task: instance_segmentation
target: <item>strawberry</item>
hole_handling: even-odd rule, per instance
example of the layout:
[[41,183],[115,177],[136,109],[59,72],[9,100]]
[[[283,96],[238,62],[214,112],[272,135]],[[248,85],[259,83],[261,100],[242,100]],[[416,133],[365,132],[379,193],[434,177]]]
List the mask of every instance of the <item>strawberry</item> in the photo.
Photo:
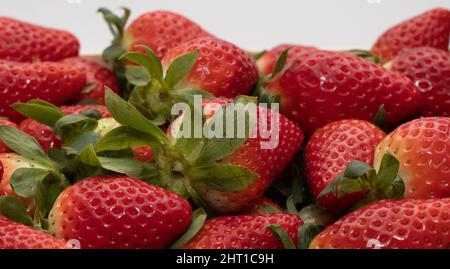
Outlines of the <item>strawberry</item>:
[[217,97],[226,97],[231,98],[240,95],[248,95],[257,81],[258,77],[258,71],[255,63],[248,53],[228,42],[211,37],[202,37],[181,44],[168,51],[162,62],[163,66],[166,70],[173,61],[180,56],[197,50],[199,54],[196,62],[192,68],[180,82],[176,85],[175,89],[181,89],[194,88],[203,90],[211,93]]
[[132,150],[133,154],[138,161],[145,162],[149,162],[153,159],[154,155],[154,152],[152,148],[146,145],[142,146],[137,146],[132,148]]
[[269,75],[274,68],[278,58],[280,57],[283,51],[289,49],[287,60],[287,64],[297,57],[300,54],[305,51],[314,50],[314,47],[305,46],[301,45],[285,44],[281,44],[277,46],[266,52],[257,60],[257,64],[259,69],[263,75]]
[[406,49],[394,58],[390,66],[391,70],[396,71],[405,76],[409,77],[414,83],[423,98],[420,107],[420,116],[450,116],[450,54],[446,51],[429,47],[417,47],[419,48]]
[[299,125],[308,137],[317,129],[331,122],[343,119],[350,118],[365,120],[371,120],[383,104],[387,114],[387,123],[391,126],[412,115],[416,111],[419,100],[419,93],[410,80],[393,71],[386,70],[380,66],[356,56],[346,53],[328,51],[310,50],[302,53],[296,58],[280,73],[268,81],[263,87],[260,95],[267,94],[281,98],[279,111]]
[[241,213],[244,215],[255,215],[273,213],[278,213],[282,212],[282,208],[275,202],[265,197],[261,197],[251,205],[248,209]]
[[450,236],[448,232],[448,228],[450,224],[450,219],[448,215],[450,211],[450,199],[430,199],[428,200],[383,200],[360,209],[345,216],[334,224],[328,227],[317,236],[310,244],[310,248],[339,249],[371,249],[375,248],[388,249],[448,249],[450,242]]
[[6,17],[0,17],[0,59],[23,62],[42,61],[57,61],[69,57],[77,56],[79,51],[80,44],[76,37],[69,32],[47,28],[31,24],[21,21]]
[[[11,152],[11,151],[0,139],[0,153],[4,153]],[[17,128],[17,125],[14,123],[8,120],[0,120],[0,125],[5,125]]]
[[45,125],[35,121],[31,119],[26,119],[19,124],[19,129],[35,138],[39,143],[42,148],[46,151],[50,148],[61,148],[61,139],[57,136],[55,134],[51,128]]
[[208,220],[196,236],[183,247],[186,249],[282,249],[283,245],[267,227],[274,224],[278,225],[285,230],[291,239],[295,242],[297,241],[298,228],[302,225],[302,221],[296,216],[288,214],[283,214],[278,214],[249,215],[233,216],[229,216],[219,217]]
[[63,240],[59,240],[54,238],[50,235],[42,231],[40,231],[12,221],[1,215],[0,216],[0,249],[65,249],[69,248],[67,242]]
[[105,65],[98,62],[85,57],[73,57],[71,58],[65,58],[62,62],[67,64],[78,68],[84,72],[86,77],[87,86],[83,90],[80,95],[77,101],[80,102],[91,103],[104,104],[104,92],[105,86],[111,89],[117,93],[119,93],[119,87],[116,80],[115,76],[111,69]]
[[404,198],[409,199],[443,198],[450,197],[450,160],[447,155],[450,149],[450,140],[449,136],[450,128],[450,118],[442,117],[432,117],[413,120],[402,125],[396,129],[383,139],[376,149],[374,161],[375,168],[380,168],[382,161],[383,154],[390,153],[399,161],[400,165],[398,174],[402,178],[405,185]]
[[87,114],[91,112],[95,112],[93,113],[99,112],[100,119],[101,118],[110,118],[111,116],[108,111],[104,105],[97,105],[93,104],[91,105],[64,105],[59,107],[63,113],[64,112],[66,115],[75,114]]
[[56,104],[62,104],[75,98],[81,91],[85,85],[86,81],[85,75],[78,69],[65,64],[49,62],[35,63],[20,63],[0,60],[0,88],[3,89],[0,93],[0,115],[7,117],[12,121],[17,123],[24,118],[9,106],[17,102],[24,102],[33,99],[41,99]]
[[373,166],[373,161],[375,149],[379,142],[386,136],[384,132],[374,125],[368,122],[361,120],[342,120],[336,122],[330,123],[319,129],[311,136],[305,148],[304,163],[308,183],[311,193],[318,203],[329,211],[337,215],[348,209],[355,203],[364,198],[364,194],[360,192],[355,192],[340,198],[330,193],[324,196],[318,195],[344,171],[349,163],[354,160],[362,161]]
[[191,207],[187,201],[168,191],[139,180],[117,175],[102,175],[85,179],[65,189],[58,197],[49,215],[49,230],[56,238],[75,239],[79,240],[81,248],[97,249],[102,248],[110,249],[115,248],[148,248],[157,249],[166,247],[187,229],[191,220]]
[[123,58],[141,65],[140,67],[128,68],[126,73],[129,83],[136,86],[130,96],[130,102],[160,126],[173,118],[170,112],[173,105],[179,102],[191,102],[193,95],[201,95],[209,98],[213,96],[230,98],[240,95],[246,95],[250,93],[258,80],[258,71],[255,63],[249,54],[231,43],[211,37],[202,37],[183,43],[169,51],[160,63],[157,57],[149,48],[145,48],[146,54],[133,52],[125,54]]
[[389,29],[380,36],[372,48],[372,53],[380,57],[385,62],[389,61],[405,48],[411,48],[424,46],[428,46],[447,51],[448,50],[450,30],[450,11],[443,8],[435,8],[405,21]]

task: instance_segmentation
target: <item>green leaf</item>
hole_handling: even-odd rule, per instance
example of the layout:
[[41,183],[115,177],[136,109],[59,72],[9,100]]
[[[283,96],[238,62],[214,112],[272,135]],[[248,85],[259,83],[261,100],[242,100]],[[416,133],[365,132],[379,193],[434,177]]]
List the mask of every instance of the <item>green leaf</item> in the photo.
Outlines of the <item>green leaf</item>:
[[354,49],[346,51],[358,57],[371,61],[376,64],[380,64],[381,62],[380,58],[377,56],[371,53],[370,51],[358,49]]
[[278,209],[270,205],[267,205],[267,204],[263,206],[263,211],[266,215],[267,214],[282,213],[283,212]]
[[202,97],[202,99],[210,99],[214,97],[215,96],[206,91],[196,89],[192,89],[188,88],[190,89],[184,89],[172,91],[169,92],[170,96],[176,101],[184,101],[188,103],[193,105],[194,103],[194,98],[197,94],[198,95]]
[[31,218],[28,214],[26,208],[22,203],[17,197],[9,196],[0,196],[0,215],[2,215],[15,222],[23,224],[27,226],[33,226],[33,222]]
[[147,178],[156,176],[158,174],[155,167],[151,164],[146,164],[138,161],[134,158],[118,158],[102,157],[98,157],[98,159],[104,169],[118,173],[124,174],[132,177],[139,178]]
[[247,189],[257,178],[256,174],[250,170],[244,167],[235,165],[221,164],[215,164],[210,166],[204,167],[192,167],[189,172],[193,185],[197,185],[201,187],[215,190],[219,191],[228,192],[239,191]]
[[96,167],[102,167],[101,163],[98,158],[92,144],[89,144],[82,150],[79,157],[82,162],[88,165]]
[[97,143],[101,138],[101,134],[97,132],[93,131],[85,131],[87,132],[77,133],[69,136],[65,136],[65,138],[63,141],[63,145],[64,149],[66,149],[69,154],[79,154],[86,146],[91,144],[93,145]]
[[57,164],[57,165],[61,170],[67,166],[68,160],[65,152],[63,149],[53,148],[49,148],[48,152],[47,153],[49,157],[53,162]]
[[103,117],[100,111],[96,109],[88,109],[81,111],[80,115],[97,120],[102,119],[100,118],[104,118]]
[[17,103],[11,106],[22,114],[27,117],[35,120],[48,126],[53,127],[58,120],[65,115],[59,108],[45,104],[41,102],[33,102],[31,101],[27,103]]
[[371,170],[373,170],[373,168],[369,165],[368,164],[358,160],[353,160],[347,167],[343,174],[345,176],[344,177],[356,179],[359,178],[370,171]]
[[198,50],[191,52],[178,57],[171,63],[167,71],[165,79],[165,83],[169,89],[171,89],[184,78],[194,65],[197,59],[199,54]]
[[372,123],[382,129],[386,126],[387,120],[387,115],[386,111],[384,107],[384,105],[381,105],[379,109],[374,117],[372,121]]
[[254,61],[255,61],[259,60],[263,55],[267,53],[267,50],[262,50],[264,51],[257,52],[252,54]]
[[294,196],[292,195],[291,195],[287,198],[286,203],[286,209],[289,214],[296,215],[298,214],[298,210],[296,206],[296,204],[294,200]]
[[160,59],[158,57],[153,51],[152,49],[147,46],[143,45],[138,45],[135,47],[142,48],[146,52],[148,57],[153,64],[152,66],[152,70],[150,70],[150,74],[152,79],[155,79],[161,82],[163,81],[163,70]]
[[108,110],[115,120],[124,126],[128,126],[140,131],[147,133],[153,136],[158,139],[162,143],[167,143],[168,139],[162,130],[152,123],[147,119],[132,105],[122,99],[111,90],[107,88],[106,92],[106,96],[105,100]]
[[17,168],[13,173],[10,179],[10,183],[14,191],[18,196],[26,198],[31,198],[35,196],[38,182],[41,181],[48,176],[50,172],[48,170],[37,168]]
[[42,149],[39,144],[34,138],[23,132],[15,128],[8,126],[4,125],[0,127],[0,139],[12,150],[22,156],[35,161],[49,168],[53,168],[55,165],[48,157]]
[[61,118],[55,123],[55,127],[56,129],[60,129],[64,128],[68,126],[73,126],[78,125],[78,126],[82,125],[85,126],[91,126],[95,127],[97,124],[97,120],[83,115],[77,114],[71,114],[65,116]]
[[377,188],[383,192],[385,192],[387,189],[391,187],[394,181],[397,177],[400,165],[399,161],[396,158],[396,157],[389,153],[385,153],[383,157],[380,166],[379,170],[375,178],[374,184]]
[[277,239],[278,240],[282,243],[285,249],[296,249],[295,243],[294,243],[292,239],[289,235],[282,227],[277,224],[272,224],[267,227]]
[[309,223],[304,223],[300,228],[298,232],[298,244],[297,248],[300,249],[308,249],[311,242],[324,228],[321,226],[317,226],[313,224]]
[[151,79],[149,73],[143,66],[127,65],[125,68],[125,75],[128,82],[136,86],[145,86],[149,84]]
[[65,186],[60,177],[57,176],[51,173],[43,180],[39,181],[36,187],[36,192],[35,196],[36,204],[39,216],[45,219],[48,215],[53,206],[54,203],[59,194],[64,190]]
[[126,53],[126,50],[119,45],[112,44],[114,45],[111,45],[104,50],[102,54],[103,59],[105,62],[110,64],[116,61],[125,53]]
[[184,234],[175,241],[170,247],[170,249],[178,249],[182,247],[187,243],[200,231],[204,224],[207,217],[207,215],[204,209],[203,208],[199,208],[193,212],[192,215],[192,219],[191,223],[189,227]]
[[137,146],[150,145],[153,149],[157,149],[158,143],[155,138],[151,136],[146,133],[142,132],[127,126],[121,126],[108,132],[95,146],[95,152],[110,151],[114,151],[126,149]]
[[277,61],[271,75],[272,78],[279,74],[283,69],[286,63],[288,55],[289,49],[287,49],[282,52],[277,60]]

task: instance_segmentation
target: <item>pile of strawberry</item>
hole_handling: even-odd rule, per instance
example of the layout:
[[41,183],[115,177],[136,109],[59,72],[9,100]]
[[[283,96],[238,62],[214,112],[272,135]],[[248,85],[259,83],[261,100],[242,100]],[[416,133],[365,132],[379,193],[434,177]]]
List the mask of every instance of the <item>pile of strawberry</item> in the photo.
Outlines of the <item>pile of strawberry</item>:
[[[450,54],[448,50],[450,31],[450,11],[442,8],[433,9],[393,27],[382,34],[371,50],[330,51],[308,46],[283,44],[265,52],[252,54],[207,32],[191,20],[172,12],[156,11],[145,13],[125,28],[130,12],[126,7],[121,18],[103,7],[100,11],[114,36],[113,43],[103,52],[103,61],[79,56],[79,40],[68,32],[41,27],[5,17],[0,18],[0,120],[0,248],[63,248],[150,249],[173,248],[198,249],[359,248],[450,248]],[[208,131],[216,130],[215,122],[226,117],[231,105],[256,105],[256,111],[245,114],[248,129],[244,137],[222,138],[208,136]],[[187,109],[173,117],[171,110],[174,104],[182,102],[192,107],[196,95],[203,96],[202,111],[195,111],[204,124],[205,134],[182,137],[174,135],[187,129]],[[250,124],[256,122],[271,126],[278,123],[277,145],[267,148],[260,145],[268,143],[267,134]],[[272,110],[278,102],[280,110]]]

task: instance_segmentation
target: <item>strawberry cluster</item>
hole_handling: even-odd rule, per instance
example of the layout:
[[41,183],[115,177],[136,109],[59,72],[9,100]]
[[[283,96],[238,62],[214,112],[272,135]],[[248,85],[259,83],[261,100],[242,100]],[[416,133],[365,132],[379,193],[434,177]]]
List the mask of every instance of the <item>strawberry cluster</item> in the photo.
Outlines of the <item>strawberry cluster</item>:
[[[371,50],[331,51],[304,45],[282,44],[270,50],[253,54],[208,32],[191,20],[173,12],[157,11],[145,13],[126,26],[130,11],[125,7],[121,17],[102,7],[101,12],[113,35],[112,44],[104,50],[102,58],[79,56],[79,40],[67,31],[46,28],[5,17],[0,18],[0,189],[0,248],[162,249],[167,248],[202,249],[360,248],[450,248],[450,55],[448,51],[450,32],[450,11],[442,8],[433,9],[392,27],[380,36]],[[245,124],[241,134],[238,125],[227,125],[229,119]],[[232,108],[246,107],[240,119]],[[202,132],[196,134],[194,122],[201,122]],[[186,105],[174,114],[173,109],[180,104]]]

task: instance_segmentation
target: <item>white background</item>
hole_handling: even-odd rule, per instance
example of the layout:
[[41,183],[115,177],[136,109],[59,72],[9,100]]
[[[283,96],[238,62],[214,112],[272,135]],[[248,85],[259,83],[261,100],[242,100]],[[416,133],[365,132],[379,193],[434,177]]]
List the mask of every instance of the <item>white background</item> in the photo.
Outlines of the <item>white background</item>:
[[0,15],[13,17],[44,25],[70,30],[81,40],[83,53],[93,53],[101,51],[109,42],[111,37],[97,9],[104,6],[119,11],[116,7],[125,6],[132,8],[132,19],[148,10],[165,9],[181,13],[192,19],[214,34],[248,49],[267,48],[283,42],[314,45],[319,47],[338,48],[350,47],[369,48],[379,35],[390,26],[404,19],[438,6],[450,8],[450,0],[314,0],[307,1],[293,0],[105,0],[0,0]]

